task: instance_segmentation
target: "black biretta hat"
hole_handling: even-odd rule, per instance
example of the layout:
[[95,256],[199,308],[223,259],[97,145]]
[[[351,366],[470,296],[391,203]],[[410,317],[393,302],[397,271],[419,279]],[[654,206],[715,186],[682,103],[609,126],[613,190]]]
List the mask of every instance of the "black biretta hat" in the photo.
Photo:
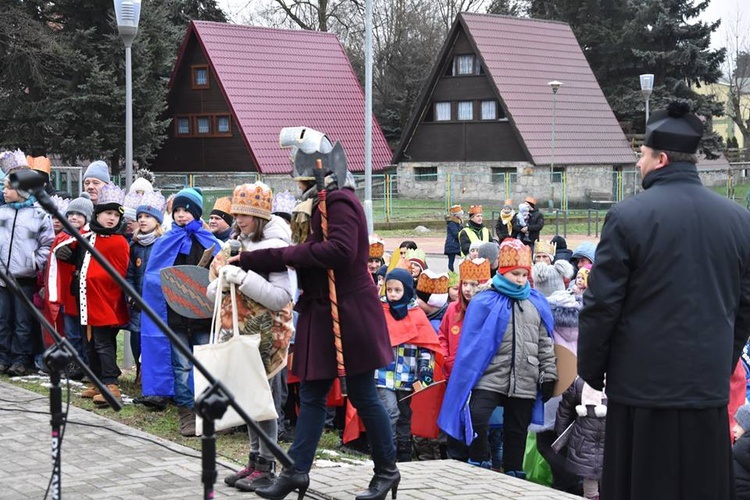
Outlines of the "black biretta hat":
[[688,104],[676,101],[669,104],[667,109],[654,112],[650,118],[646,130],[644,145],[653,149],[664,151],[682,152],[693,154],[697,151],[703,132],[703,122],[694,114],[690,113],[690,108]]

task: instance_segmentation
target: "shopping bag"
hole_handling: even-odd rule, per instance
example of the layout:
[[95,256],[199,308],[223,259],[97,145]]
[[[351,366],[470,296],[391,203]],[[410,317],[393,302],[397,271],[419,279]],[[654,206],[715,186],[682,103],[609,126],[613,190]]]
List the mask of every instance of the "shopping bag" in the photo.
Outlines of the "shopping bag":
[[[253,420],[260,421],[278,418],[259,349],[260,337],[256,335],[239,335],[236,308],[233,314],[233,336],[225,342],[217,343],[219,327],[221,302],[221,293],[217,293],[217,302],[214,309],[214,320],[208,345],[194,346],[194,355],[214,377],[223,383],[232,394],[234,399]],[[223,417],[215,422],[215,430],[222,430],[245,424],[242,419],[233,408],[228,407]],[[196,398],[200,397],[203,391],[209,387],[208,382],[197,369],[194,374],[194,385]],[[196,435],[202,435],[202,419],[196,415]],[[236,303],[235,284],[230,284],[230,295],[233,302]],[[220,292],[222,284],[220,280],[218,289]]]
[[526,446],[523,463],[523,470],[525,471],[527,480],[545,486],[551,486],[553,480],[550,466],[538,451],[536,444],[536,434],[528,432],[527,437]]

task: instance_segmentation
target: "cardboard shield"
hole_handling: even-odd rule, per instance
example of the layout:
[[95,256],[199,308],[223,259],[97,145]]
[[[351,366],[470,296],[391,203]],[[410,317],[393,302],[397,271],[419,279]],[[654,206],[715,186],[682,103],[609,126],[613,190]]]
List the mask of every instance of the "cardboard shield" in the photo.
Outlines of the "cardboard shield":
[[567,348],[557,343],[554,347],[557,363],[558,380],[556,383],[553,396],[559,396],[569,388],[577,376],[577,356]]
[[207,319],[213,317],[213,305],[206,296],[206,290],[210,282],[208,269],[201,267],[184,265],[186,266],[174,266],[162,269],[160,275],[162,290],[168,306],[179,315],[192,319]]

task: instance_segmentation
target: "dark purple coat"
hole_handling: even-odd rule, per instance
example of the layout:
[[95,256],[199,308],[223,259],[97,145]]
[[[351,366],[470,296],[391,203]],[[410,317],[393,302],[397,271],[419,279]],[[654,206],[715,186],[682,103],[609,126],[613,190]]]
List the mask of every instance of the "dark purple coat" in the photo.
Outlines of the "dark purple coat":
[[275,249],[263,249],[242,253],[240,262],[243,269],[264,273],[284,270],[286,265],[295,268],[302,293],[296,307],[299,313],[295,341],[292,372],[303,380],[333,379],[337,376],[327,273],[327,269],[333,269],[335,274],[343,350],[347,375],[358,375],[387,365],[394,359],[382,307],[367,267],[369,248],[366,219],[360,203],[352,190],[342,189],[327,194],[328,222],[328,240],[323,242],[320,213],[316,205],[311,220],[312,232],[306,241],[299,245]]

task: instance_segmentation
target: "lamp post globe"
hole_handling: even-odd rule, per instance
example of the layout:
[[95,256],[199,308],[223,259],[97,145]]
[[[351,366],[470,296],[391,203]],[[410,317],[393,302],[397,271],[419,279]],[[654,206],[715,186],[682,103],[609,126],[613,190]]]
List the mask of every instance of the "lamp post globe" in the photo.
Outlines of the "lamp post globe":
[[645,113],[646,125],[648,122],[650,113],[649,106],[650,95],[651,95],[653,91],[654,79],[654,74],[640,74],[640,81],[641,91],[645,99]]
[[129,188],[133,180],[133,142],[132,131],[133,127],[132,120],[132,68],[131,51],[132,43],[137,34],[141,8],[141,0],[114,0],[114,4],[116,15],[118,30],[125,46],[126,86],[126,134],[125,165],[126,187]]

